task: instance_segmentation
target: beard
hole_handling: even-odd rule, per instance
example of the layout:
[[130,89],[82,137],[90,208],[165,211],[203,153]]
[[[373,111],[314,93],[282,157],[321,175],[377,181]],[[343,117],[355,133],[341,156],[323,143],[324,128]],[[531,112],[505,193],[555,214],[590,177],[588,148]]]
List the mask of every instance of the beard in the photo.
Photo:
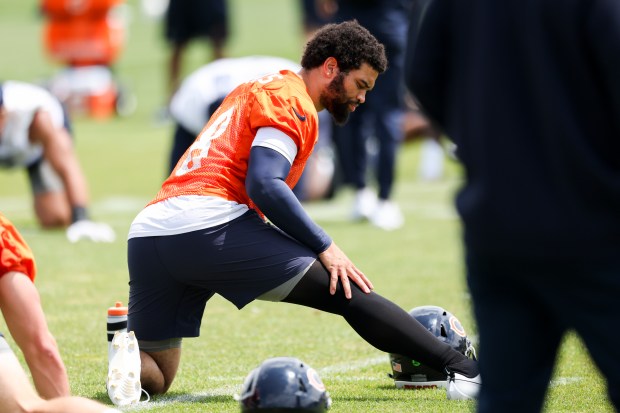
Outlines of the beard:
[[349,105],[352,104],[357,104],[360,102],[354,101],[349,101],[346,97],[344,86],[344,81],[345,73],[340,72],[337,77],[332,80],[325,91],[322,92],[320,96],[320,104],[325,107],[331,115],[335,123],[340,126],[344,125],[348,120],[350,112]]

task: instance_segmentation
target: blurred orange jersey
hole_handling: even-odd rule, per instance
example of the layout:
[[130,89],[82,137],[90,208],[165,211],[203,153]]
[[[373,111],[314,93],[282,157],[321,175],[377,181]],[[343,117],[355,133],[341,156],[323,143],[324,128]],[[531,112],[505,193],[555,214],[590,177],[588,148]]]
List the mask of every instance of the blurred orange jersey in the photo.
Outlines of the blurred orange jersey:
[[264,127],[276,128],[292,139],[297,148],[297,153],[285,182],[292,189],[297,182],[318,138],[318,114],[301,78],[293,72],[284,70],[240,85],[229,94],[190,147],[181,158],[155,198],[150,204],[172,197],[186,195],[216,196],[257,209],[248,197],[245,187],[245,183],[251,146],[258,129]]
[[0,212],[0,277],[9,272],[13,271],[25,273],[33,282],[36,274],[36,268],[33,253],[20,234],[10,221]]

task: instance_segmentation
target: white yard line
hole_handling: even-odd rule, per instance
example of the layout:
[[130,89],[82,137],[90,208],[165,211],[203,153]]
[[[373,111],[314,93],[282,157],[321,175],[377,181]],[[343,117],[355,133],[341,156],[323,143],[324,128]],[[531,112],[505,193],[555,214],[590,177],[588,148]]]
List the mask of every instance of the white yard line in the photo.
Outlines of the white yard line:
[[[233,396],[239,392],[242,384],[245,377],[215,376],[208,379],[212,382],[222,382],[229,383],[233,381],[239,384],[225,384],[209,391],[168,397],[164,397],[157,401],[146,402],[126,409],[126,411],[142,411],[164,406],[174,403],[195,403],[204,402],[210,398],[216,396]],[[333,380],[341,382],[356,381],[372,381],[385,380],[381,377],[360,376],[332,377],[335,375],[385,363],[387,364],[387,356],[383,356],[370,358],[344,363],[340,363],[317,369],[321,378]],[[581,381],[582,377],[561,377],[550,382],[550,386],[558,386],[567,385]]]
[[[208,378],[212,382],[234,382],[239,383],[234,385],[226,384],[211,390],[205,392],[186,394],[177,396],[165,397],[157,401],[151,401],[133,406],[125,411],[142,411],[164,406],[173,403],[186,403],[203,402],[211,397],[227,395],[232,396],[239,392],[245,377],[216,376]],[[347,372],[384,363],[388,363],[387,355],[385,356],[377,357],[359,360],[354,362],[340,363],[317,369],[321,378],[325,379],[333,375]],[[369,377],[349,377],[343,380],[351,381],[354,380],[374,380]]]

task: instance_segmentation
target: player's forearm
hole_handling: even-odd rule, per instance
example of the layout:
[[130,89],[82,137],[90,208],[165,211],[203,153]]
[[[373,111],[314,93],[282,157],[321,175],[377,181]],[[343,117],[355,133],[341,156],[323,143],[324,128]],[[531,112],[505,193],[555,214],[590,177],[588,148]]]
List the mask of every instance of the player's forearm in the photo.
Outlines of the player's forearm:
[[318,254],[324,251],[331,245],[332,241],[322,228],[315,223],[305,211],[301,204],[287,185],[282,181],[278,179],[273,179],[269,182],[263,182],[260,187],[253,191],[253,195],[252,199],[273,224],[294,238],[311,248],[314,252]]
[[[87,184],[85,178],[81,169],[77,162],[68,160],[60,169],[58,172],[63,182],[70,207],[74,210],[77,208],[86,209],[89,203],[88,190]],[[81,218],[86,218],[86,216],[82,216]],[[75,216],[75,211],[72,212]],[[86,215],[85,212],[81,215]]]
[[66,130],[58,130],[39,126],[37,135],[44,146],[44,156],[62,181],[70,207],[86,207],[89,201],[88,196],[88,188],[86,180],[80,165],[70,137]]
[[90,219],[90,215],[88,209],[88,198],[86,195],[86,189],[84,180],[79,177],[75,177],[70,173],[62,178],[67,201],[70,210],[70,223],[76,223],[76,222]]
[[308,215],[292,191],[284,181],[290,170],[290,162],[283,156],[274,150],[262,147],[254,147],[251,152],[246,181],[246,190],[252,200],[269,219],[273,223],[286,233],[309,247],[318,254],[326,250],[331,244],[331,239]]

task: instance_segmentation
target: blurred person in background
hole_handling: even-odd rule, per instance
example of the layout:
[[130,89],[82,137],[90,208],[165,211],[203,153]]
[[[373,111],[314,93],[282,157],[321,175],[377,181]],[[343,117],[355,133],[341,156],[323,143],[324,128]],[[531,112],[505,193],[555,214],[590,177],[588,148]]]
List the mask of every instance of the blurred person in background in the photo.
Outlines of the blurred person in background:
[[[420,154],[420,162],[418,168],[418,177],[424,181],[435,181],[443,177],[444,171],[444,166],[446,155],[454,159],[455,155],[452,151],[454,148],[454,144],[446,139],[442,134],[441,128],[434,124],[434,123],[421,108],[415,97],[408,91],[406,98],[406,104],[408,109],[405,114],[404,119],[405,140],[409,141],[416,140],[421,141]],[[409,24],[409,33],[418,32],[426,5],[432,0],[412,0],[411,14]],[[444,150],[443,142],[446,142],[446,150]],[[408,53],[409,44],[408,42],[406,54]]]
[[100,242],[110,242],[114,240],[114,231],[107,224],[90,221],[88,210],[88,192],[86,180],[74,149],[74,144],[67,114],[57,98],[41,87],[20,81],[8,80],[0,83],[0,167],[7,169],[23,168],[27,170],[34,201],[34,210],[39,223],[44,228],[67,228],[67,236],[72,243],[84,239]]
[[434,125],[424,112],[420,109],[418,104],[408,95],[406,100],[407,108],[404,114],[403,123],[404,142],[419,142],[420,147],[419,152],[419,161],[417,173],[420,180],[428,182],[437,181],[444,177],[446,155],[450,155],[449,150],[453,144],[446,142],[446,149],[444,149],[444,141],[446,140],[441,133],[441,129]]
[[212,52],[211,60],[216,60],[225,56],[225,47],[229,33],[229,23],[228,0],[170,0],[165,15],[165,38],[169,44],[170,50],[167,85],[168,101],[175,92],[179,86],[183,75],[183,61],[185,52],[190,42],[197,39],[210,41]]
[[[385,47],[387,56],[390,63],[387,70],[367,101],[351,118],[347,125],[335,130],[334,139],[338,153],[339,164],[342,170],[344,183],[353,186],[355,194],[352,216],[354,220],[368,219],[372,224],[385,230],[394,230],[403,226],[404,218],[400,209],[392,198],[395,179],[398,151],[404,138],[403,125],[403,118],[405,110],[405,90],[403,82],[403,68],[409,12],[411,0],[317,0],[336,3],[334,21],[343,21],[355,19],[372,33]],[[372,189],[368,183],[369,173],[372,169],[376,178],[377,190]]]
[[[620,316],[620,182],[620,3],[616,0],[577,0],[562,2],[551,0],[434,0],[419,2],[412,15],[412,22],[421,21],[410,33],[406,74],[407,85],[430,117],[453,139],[465,170],[465,181],[455,201],[463,223],[467,277],[484,355],[480,360],[482,383],[478,412],[541,412],[563,336],[573,329],[580,337],[607,383],[608,395],[616,410],[620,412],[620,334],[615,326]],[[497,331],[499,326],[519,326],[519,340],[508,340]],[[506,364],[513,355],[526,355],[526,362]]]
[[57,344],[48,327],[38,291],[34,284],[37,269],[32,251],[16,228],[4,215],[0,212],[0,309],[11,335],[23,353],[33,379],[36,390],[32,388],[29,379],[1,332],[0,335],[0,413],[10,413],[23,411],[79,413],[102,412],[111,413],[118,412],[94,401],[77,397],[71,397],[66,369],[61,358]]
[[302,26],[306,41],[310,39],[316,30],[317,30],[324,25],[332,22],[334,14],[336,10],[336,5],[334,1],[310,0],[299,0],[301,12]]
[[[406,92],[402,127],[404,136],[403,140],[407,142],[420,142],[420,153],[418,171],[418,177],[424,181],[437,181],[443,177],[446,154],[442,143],[443,139],[440,130],[436,128],[415,102],[410,94]],[[338,9],[337,0],[301,0],[302,24],[306,38],[310,38],[313,32],[323,25],[334,21],[335,14]],[[342,170],[337,163],[336,168],[337,181],[342,179]],[[376,203],[371,195],[371,203]]]

